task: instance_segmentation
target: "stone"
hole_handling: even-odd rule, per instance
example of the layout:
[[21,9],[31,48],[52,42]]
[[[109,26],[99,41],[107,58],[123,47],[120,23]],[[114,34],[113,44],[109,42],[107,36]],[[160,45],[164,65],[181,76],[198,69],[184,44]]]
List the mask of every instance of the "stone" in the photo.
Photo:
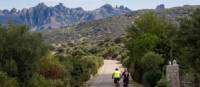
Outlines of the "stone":
[[172,66],[171,64],[167,65],[166,74],[167,79],[170,83],[170,87],[180,87],[180,83],[179,72],[179,67],[175,60],[174,59]]
[[157,6],[156,9],[157,10],[164,10],[165,9],[165,5],[163,4],[161,4]]

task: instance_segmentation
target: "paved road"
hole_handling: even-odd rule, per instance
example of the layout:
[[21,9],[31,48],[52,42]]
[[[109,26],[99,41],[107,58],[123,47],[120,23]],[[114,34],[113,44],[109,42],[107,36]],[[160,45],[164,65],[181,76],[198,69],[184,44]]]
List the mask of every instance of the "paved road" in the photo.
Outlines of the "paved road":
[[[114,82],[113,84],[112,74],[116,67],[117,68],[121,68],[121,64],[117,64],[120,62],[113,60],[104,60],[104,64],[100,69],[98,73],[97,77],[91,80],[90,85],[89,87],[115,87]],[[122,85],[122,79],[120,82],[121,86]],[[128,87],[133,87],[131,86],[130,86]],[[119,87],[124,87],[122,86]]]

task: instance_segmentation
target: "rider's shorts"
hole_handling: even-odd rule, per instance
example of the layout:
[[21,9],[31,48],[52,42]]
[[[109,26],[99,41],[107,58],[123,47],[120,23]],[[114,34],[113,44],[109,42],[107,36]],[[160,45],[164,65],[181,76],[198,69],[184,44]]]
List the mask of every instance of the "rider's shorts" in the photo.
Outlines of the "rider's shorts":
[[114,83],[117,83],[120,79],[121,78],[114,78]]

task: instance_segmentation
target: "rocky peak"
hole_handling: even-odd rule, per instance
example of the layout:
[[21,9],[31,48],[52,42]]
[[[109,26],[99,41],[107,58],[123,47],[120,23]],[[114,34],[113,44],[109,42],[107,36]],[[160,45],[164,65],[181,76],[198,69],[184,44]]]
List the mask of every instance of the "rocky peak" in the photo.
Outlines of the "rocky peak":
[[17,12],[17,9],[16,8],[12,8],[10,12],[12,13],[10,14],[13,14]]
[[62,4],[64,3],[59,3],[59,4],[54,7],[61,9],[64,9],[66,7]]
[[118,8],[122,9],[126,8],[122,5]]
[[156,9],[157,10],[164,10],[165,9],[165,5],[163,4],[161,4],[157,6]]
[[79,7],[78,7],[76,8],[75,9],[75,10],[82,11],[83,11],[83,8]]
[[40,3],[35,7],[38,8],[45,8],[49,6],[45,5],[45,3]]
[[25,8],[24,8],[20,11],[23,13],[25,13],[29,10]]
[[59,3],[59,4],[52,8],[56,9],[56,11],[61,12],[66,11],[67,8],[62,4],[64,3]]
[[64,7],[63,3],[59,3],[58,6]]
[[101,8],[113,8],[112,5],[108,4],[104,4],[106,5],[101,6]]
[[10,11],[6,9],[2,11],[4,14],[8,14],[9,12]]
[[23,24],[27,24],[30,25],[31,28],[38,28],[35,30],[47,29],[56,28],[60,28],[66,26],[68,26],[79,23],[83,21],[86,21],[100,19],[117,15],[119,15],[129,12],[124,10],[121,10],[125,8],[126,7],[120,7],[121,9],[113,7],[109,4],[106,4],[102,6],[102,7],[92,11],[86,11],[82,8],[81,7],[75,8],[68,8],[66,7],[61,3],[53,7],[49,7],[43,3],[39,3],[39,4],[33,7],[29,8],[25,8],[21,10],[13,9],[11,11],[7,10],[4,10],[0,11],[1,16],[0,19],[3,23],[6,23],[7,19],[7,16],[10,16],[14,21],[19,22]]
[[122,5],[118,7],[118,9],[126,11],[132,11],[130,9]]
[[109,11],[113,10],[113,9],[112,5],[108,4],[103,5],[100,9],[104,9]]

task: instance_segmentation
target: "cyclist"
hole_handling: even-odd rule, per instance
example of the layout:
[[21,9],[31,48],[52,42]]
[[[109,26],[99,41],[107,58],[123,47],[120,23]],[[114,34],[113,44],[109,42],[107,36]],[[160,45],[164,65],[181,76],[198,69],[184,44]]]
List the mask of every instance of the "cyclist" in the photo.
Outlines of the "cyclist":
[[113,80],[114,78],[114,82],[116,85],[116,87],[119,87],[119,85],[120,87],[119,82],[122,76],[121,77],[121,73],[117,67],[113,73],[112,78]]
[[123,79],[124,87],[128,87],[129,81],[129,74],[128,69],[125,69],[123,73],[122,74]]

